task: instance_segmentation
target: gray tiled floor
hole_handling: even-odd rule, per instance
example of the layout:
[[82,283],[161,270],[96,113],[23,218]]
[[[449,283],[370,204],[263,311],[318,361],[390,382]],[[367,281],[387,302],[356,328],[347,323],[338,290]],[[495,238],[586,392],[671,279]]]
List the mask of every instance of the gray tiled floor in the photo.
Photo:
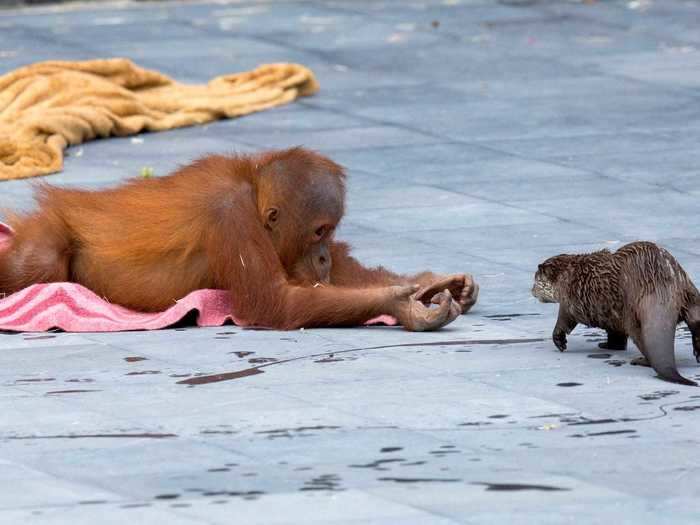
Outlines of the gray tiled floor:
[[[662,383],[648,370],[628,365],[636,350],[605,354],[597,349],[600,332],[579,327],[563,355],[549,341],[557,309],[532,300],[528,292],[536,263],[554,253],[610,247],[641,237],[663,242],[700,282],[699,185],[700,94],[700,3],[680,0],[597,1],[448,0],[153,3],[0,12],[0,73],[36,60],[125,55],[191,82],[273,61],[300,61],[316,71],[322,90],[312,99],[240,119],[143,137],[99,141],[70,149],[64,172],[46,179],[57,184],[105,187],[152,166],[158,175],[209,151],[245,151],[302,144],[315,147],[347,166],[350,175],[348,215],[340,231],[364,261],[406,271],[473,272],[483,287],[475,310],[439,333],[414,334],[391,328],[308,330],[290,333],[221,329],[174,329],[151,333],[0,335],[0,523],[344,524],[565,523],[697,523],[700,512],[700,390]],[[195,375],[246,369],[259,358],[295,360],[266,367],[263,374],[192,388],[176,382]],[[0,206],[31,207],[29,180],[0,183]],[[686,333],[678,330],[677,354],[683,374],[700,379]]]

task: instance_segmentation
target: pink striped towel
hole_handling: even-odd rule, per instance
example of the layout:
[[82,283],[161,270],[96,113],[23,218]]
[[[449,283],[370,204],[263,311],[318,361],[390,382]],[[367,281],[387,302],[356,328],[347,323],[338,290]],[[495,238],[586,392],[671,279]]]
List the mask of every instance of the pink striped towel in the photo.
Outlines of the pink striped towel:
[[[53,329],[61,329],[68,332],[108,332],[159,329],[174,325],[192,311],[197,311],[196,324],[200,326],[221,326],[228,320],[241,325],[231,314],[229,292],[222,290],[207,289],[194,291],[163,312],[153,313],[137,312],[108,302],[81,285],[73,283],[48,283],[31,286],[0,300],[0,330],[23,332],[41,332]],[[387,315],[367,321],[367,325],[376,324],[396,325],[396,321]]]
[[[194,291],[163,312],[153,313],[137,312],[108,302],[81,285],[73,283],[49,283],[33,285],[7,297],[0,299],[0,330],[23,332],[41,332],[53,329],[60,329],[70,332],[108,332],[159,329],[174,325],[192,311],[197,311],[196,322],[197,326],[220,326],[229,321],[243,325],[232,316],[229,291],[208,289]],[[11,242],[13,231],[0,222],[0,251]],[[370,320],[366,324],[382,324],[395,325],[396,321],[387,315]]]

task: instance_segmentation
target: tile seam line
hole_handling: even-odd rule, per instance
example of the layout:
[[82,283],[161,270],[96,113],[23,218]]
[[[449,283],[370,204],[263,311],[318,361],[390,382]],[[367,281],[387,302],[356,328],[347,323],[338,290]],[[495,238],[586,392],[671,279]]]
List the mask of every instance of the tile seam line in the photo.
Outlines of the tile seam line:
[[[511,202],[503,202],[486,198],[485,197],[481,200],[494,204],[498,204],[507,207],[515,209],[519,211],[523,211],[550,218],[558,222],[574,226],[582,227],[596,231],[610,238],[622,236],[619,233],[599,227],[601,226],[579,221],[560,216],[553,213],[544,212],[521,206],[519,206]],[[452,190],[456,193],[471,197],[475,196],[458,190]],[[550,223],[542,223],[543,230]],[[426,243],[430,243],[431,241],[427,239]],[[582,243],[585,244],[595,244],[593,243]],[[503,227],[506,228],[508,224]]]
[[[494,148],[491,151],[508,155],[519,160],[532,160],[555,166],[562,168],[571,169],[598,176],[602,178],[622,183],[628,183],[632,182],[642,187],[647,187],[650,189],[665,189],[682,195],[691,196],[690,192],[681,191],[676,188],[644,181],[639,181],[626,179],[607,174],[594,169],[583,167],[573,167],[561,162],[556,162],[549,158],[543,158],[527,157],[520,154],[502,151]],[[492,147],[480,145],[473,142],[463,141],[461,144],[473,146],[477,145],[482,148],[489,149]],[[665,151],[675,151],[674,147],[669,149],[655,150],[653,152],[661,153]]]
[[[140,502],[153,503],[152,499],[138,499],[125,492],[117,492],[113,487],[109,487],[102,482],[93,478],[87,480],[84,478],[67,478],[66,475],[59,475],[52,471],[37,470],[33,467],[26,463],[19,463],[19,465],[30,468],[36,472],[49,476],[54,479],[64,482],[69,485],[76,485],[89,488],[101,490],[119,498],[120,501],[111,502],[107,502],[106,505],[117,505],[134,501]],[[190,442],[203,445],[208,448],[217,448],[201,439],[189,439]],[[78,502],[74,503],[70,503],[54,506],[58,508],[69,508],[76,507]],[[219,522],[206,520],[196,519],[201,523],[215,525]],[[171,513],[178,513],[175,509],[166,508],[164,509],[158,509]],[[234,450],[226,449],[229,452],[233,452],[248,457],[248,456]],[[31,508],[42,508],[38,506],[31,506],[27,507],[16,508],[18,509]],[[197,499],[193,496],[192,500]],[[184,498],[181,501],[188,499]],[[0,509],[1,514],[3,509]]]
[[[94,6],[76,6],[75,11],[94,11],[109,10],[111,4],[113,9],[119,7],[130,9],[133,8],[143,9],[154,8],[150,5],[131,2],[124,6],[118,3],[114,4],[110,2],[105,4],[103,8]],[[657,89],[661,88],[658,84],[642,81],[638,79],[627,77],[623,75],[616,75],[607,73],[600,71],[601,75],[631,81]],[[343,12],[360,15],[366,18],[373,18],[366,13],[336,6],[327,7],[328,11]],[[218,4],[207,2],[192,2],[182,1],[175,4],[180,5],[205,5],[215,9]],[[59,43],[85,51],[89,51],[84,46],[67,41],[63,41],[59,39]],[[698,98],[697,90],[683,89],[676,88],[679,92],[686,93],[694,98]],[[189,27],[194,27],[186,21],[176,16],[171,19],[177,25],[185,25]],[[576,14],[578,15],[565,15],[574,19],[579,19],[591,22],[590,16]],[[297,46],[289,46],[298,51],[313,53],[313,49]],[[535,9],[542,13],[551,12],[551,6],[542,6]],[[315,6],[313,2],[306,0],[298,3],[296,5]],[[262,41],[266,43],[271,43],[277,45],[283,44],[275,40],[270,40],[263,37]],[[258,4],[252,2],[247,2],[240,4],[230,4],[238,6],[253,6]],[[32,27],[19,24],[18,26],[23,30],[33,31]],[[674,40],[674,43],[691,45],[693,44],[683,40]],[[43,34],[39,34],[36,38],[41,38],[45,41],[49,40]],[[244,38],[257,40],[250,35],[240,35]],[[326,53],[324,52],[318,56],[327,60]],[[426,30],[418,31],[425,34],[435,34]],[[651,33],[645,33],[656,38],[661,38],[656,35]],[[624,26],[613,26],[609,27],[624,29]],[[268,5],[272,5],[273,1],[263,2]],[[485,6],[490,4],[485,3],[478,6]],[[0,16],[12,16],[1,13]],[[161,10],[166,8],[158,6]],[[596,19],[595,23],[600,23]],[[668,93],[674,93],[673,90]],[[41,16],[38,12],[36,15]],[[207,33],[202,33],[203,36]]]
[[[304,100],[299,102],[300,105],[311,106],[317,109],[325,109],[347,117],[358,117],[375,124],[386,127],[391,127],[419,134],[439,140],[436,144],[444,144],[465,145],[520,160],[534,161],[559,167],[596,175],[600,177],[618,182],[629,183],[629,180],[612,176],[590,168],[572,167],[560,162],[556,162],[549,158],[530,157],[497,148],[493,146],[486,145],[478,141],[470,141],[453,138],[440,134],[418,129],[411,126],[370,117],[354,115],[350,112],[334,108],[322,108],[311,101]],[[637,184],[652,189],[664,188],[686,196],[691,194],[675,188],[646,182],[633,181]],[[599,134],[584,134],[572,136],[571,138],[592,137],[602,136]],[[651,132],[635,131],[630,132],[653,137],[655,134]],[[349,151],[366,148],[359,147],[357,148],[345,148],[341,151]],[[667,151],[674,151],[678,148],[654,150],[660,152]],[[620,134],[612,132],[608,134],[603,134],[603,136],[616,136]],[[386,147],[407,147],[400,146],[383,146]]]
[[[102,483],[96,482],[93,480],[86,481],[75,477],[69,478],[64,475],[58,475],[50,471],[38,470],[29,464],[25,463],[14,463],[17,465],[22,466],[31,470],[47,476],[68,486],[76,486],[76,488],[82,488],[102,491],[121,499],[125,498],[123,494],[116,492],[111,488],[105,488]],[[39,509],[48,507],[53,508],[62,509],[79,507],[79,499],[74,503],[48,505],[34,505],[15,507],[0,509],[0,516],[3,510],[20,510]],[[109,502],[106,504],[118,504],[118,502]]]
[[[465,519],[457,519],[447,513],[434,509],[429,509],[419,504],[412,503],[404,499],[403,500],[398,497],[391,497],[384,493],[371,492],[373,488],[386,486],[381,484],[375,479],[372,483],[376,483],[368,489],[359,489],[364,493],[376,498],[412,509],[426,515],[425,517],[418,516],[418,518],[425,519],[431,516],[440,518],[442,520],[446,520],[447,524],[452,525],[468,525],[472,521]],[[467,484],[463,479],[461,484]],[[442,477],[439,473],[436,477]],[[458,485],[461,483],[455,483]]]
[[[695,101],[700,100],[700,95],[697,89],[693,89],[688,87],[678,86],[672,86],[655,83],[650,81],[624,75],[620,73],[614,73],[601,70],[600,72],[600,76],[607,77],[630,82],[655,90],[668,95],[683,95]],[[693,47],[699,47],[696,45],[685,43]]]
[[[0,10],[0,17],[25,16],[44,16],[65,14],[99,12],[121,9],[139,11],[148,10],[165,9],[163,4],[148,2],[115,0],[96,3],[92,3],[88,0],[83,0],[76,2],[71,2],[65,5],[57,6],[38,5],[28,6],[18,6]],[[238,3],[231,1],[221,4],[211,0],[170,0],[172,4],[179,7],[186,6],[209,6],[213,8],[229,5],[250,7],[257,5],[261,2],[268,5],[274,4],[276,0],[249,0]]]
[[[618,29],[628,33],[634,26],[625,25],[615,22],[611,23],[597,18],[590,13],[577,13],[574,17],[589,24],[589,27],[595,27],[598,25],[603,25],[611,29]],[[697,42],[680,39],[676,37],[670,37],[659,34],[655,31],[647,28],[638,33],[652,38],[659,42],[670,43],[676,45],[685,45],[693,47],[697,46]],[[620,9],[618,4],[610,4],[610,7],[620,16],[627,13]],[[541,9],[551,11],[557,8],[550,5],[543,5]]]

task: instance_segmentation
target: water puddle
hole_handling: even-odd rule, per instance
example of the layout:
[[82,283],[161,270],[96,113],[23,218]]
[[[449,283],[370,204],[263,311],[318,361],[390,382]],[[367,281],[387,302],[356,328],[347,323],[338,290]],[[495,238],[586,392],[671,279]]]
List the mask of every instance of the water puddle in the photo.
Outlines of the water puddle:
[[248,360],[251,364],[260,363],[257,367],[231,372],[214,374],[178,381],[177,384],[183,384],[193,386],[213,383],[237,379],[263,373],[262,368],[308,359],[326,358],[331,355],[362,351],[398,348],[433,346],[459,346],[482,345],[520,344],[545,341],[543,338],[523,338],[519,339],[496,339],[474,340],[459,340],[411,343],[365,347],[307,355],[281,360],[275,360],[271,358],[256,358]]
[[576,438],[591,437],[613,435],[636,434],[637,431],[632,429],[626,429],[622,430],[615,430],[600,432],[581,434],[576,434],[569,436]]
[[54,439],[91,439],[95,438],[136,439],[146,438],[153,439],[161,439],[179,437],[175,434],[167,433],[120,433],[116,434],[77,434],[51,435],[11,436],[0,437],[0,439],[15,440],[31,440]]
[[388,481],[398,483],[404,483],[408,484],[417,483],[453,483],[462,481],[461,479],[455,478],[422,478],[414,477],[416,478],[402,477],[380,477],[377,481]]
[[470,484],[485,486],[487,491],[543,491],[547,492],[560,491],[570,491],[571,489],[567,488],[545,485],[530,484],[510,483],[497,483],[477,482],[473,482]]
[[64,390],[52,391],[46,392],[46,395],[57,395],[70,394],[81,393],[96,392],[100,392],[101,390],[76,389],[75,389],[70,389],[72,390]]

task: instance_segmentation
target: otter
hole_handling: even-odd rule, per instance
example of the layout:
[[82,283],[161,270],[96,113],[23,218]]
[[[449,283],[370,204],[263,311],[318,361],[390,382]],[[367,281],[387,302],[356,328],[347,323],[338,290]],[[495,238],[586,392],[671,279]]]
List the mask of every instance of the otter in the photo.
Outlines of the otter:
[[700,294],[676,259],[666,250],[651,242],[639,241],[624,245],[615,252],[603,250],[587,254],[564,254],[549,258],[537,267],[532,294],[543,303],[560,303],[558,317],[552,336],[554,344],[563,352],[567,344],[566,337],[578,323],[606,330],[607,342],[599,346],[603,348],[624,350],[629,336],[643,355],[634,364],[650,365],[663,380],[697,387],[697,383],[681,376],[676,367],[674,349],[675,327],[684,320],[691,332],[693,349],[696,361],[700,363]]

